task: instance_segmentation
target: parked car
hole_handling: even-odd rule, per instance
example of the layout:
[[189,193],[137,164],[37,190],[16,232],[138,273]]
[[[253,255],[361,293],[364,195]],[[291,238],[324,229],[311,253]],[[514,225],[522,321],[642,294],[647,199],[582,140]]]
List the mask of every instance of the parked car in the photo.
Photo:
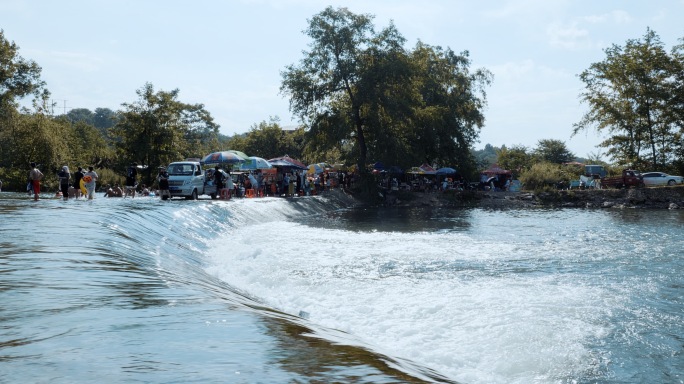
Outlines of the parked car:
[[660,172],[647,172],[642,174],[643,178],[643,181],[646,186],[656,186],[681,184],[684,183],[684,178],[681,176],[675,176]]

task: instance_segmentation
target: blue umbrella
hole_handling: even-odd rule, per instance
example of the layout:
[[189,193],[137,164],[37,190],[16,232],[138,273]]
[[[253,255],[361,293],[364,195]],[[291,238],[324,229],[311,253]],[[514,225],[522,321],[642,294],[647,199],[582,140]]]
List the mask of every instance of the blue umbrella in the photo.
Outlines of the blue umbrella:
[[260,157],[253,156],[247,158],[247,160],[240,165],[240,170],[249,170],[268,169],[272,168],[272,164],[268,161]]
[[220,151],[211,153],[203,158],[200,162],[206,165],[221,164],[235,164],[240,163],[246,161],[246,159],[239,155],[233,152],[225,151]]
[[445,167],[437,170],[436,173],[438,175],[451,175],[456,174],[458,173],[456,169],[447,167]]
[[288,155],[280,157],[267,160],[271,163],[271,165],[275,167],[306,170],[308,167],[299,161],[291,158]]

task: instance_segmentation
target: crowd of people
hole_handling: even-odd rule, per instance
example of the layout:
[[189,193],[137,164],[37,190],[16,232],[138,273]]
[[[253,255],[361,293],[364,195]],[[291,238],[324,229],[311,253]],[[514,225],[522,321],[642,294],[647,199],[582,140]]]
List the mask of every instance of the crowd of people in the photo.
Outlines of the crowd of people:
[[283,196],[287,197],[315,195],[335,187],[350,187],[353,179],[352,173],[339,171],[331,172],[309,173],[305,170],[283,169],[258,170],[241,172],[227,172],[216,166],[208,178],[213,179],[215,185],[221,189],[229,189],[231,196],[242,197],[251,189],[254,196]]
[[[95,195],[96,183],[98,179],[98,175],[92,166],[88,167],[88,171],[84,172],[82,167],[78,167],[76,172],[71,173],[69,167],[66,165],[56,174],[59,181],[59,188],[55,195],[64,199],[77,198],[84,196],[89,199],[93,199]],[[28,195],[33,195],[34,200],[39,200],[41,192],[41,183],[45,176],[39,169],[36,163],[32,162],[28,177],[26,190]]]
[[[282,168],[239,172],[233,171],[226,171],[217,166],[206,171],[206,181],[208,185],[215,186],[216,195],[221,189],[228,189],[230,196],[243,197],[250,191],[256,196],[308,196],[317,194],[335,187],[350,187],[353,179],[352,173],[340,171],[315,173],[309,173],[305,170]],[[117,197],[158,196],[164,199],[172,197],[169,188],[169,175],[165,167],[160,167],[153,186],[138,183],[139,168],[135,162],[126,169],[125,184],[114,183],[99,189],[105,197]],[[87,172],[80,166],[73,174],[66,164],[56,174],[58,181],[58,189],[53,196],[64,199],[84,197],[91,200],[95,198],[99,177],[93,166],[89,166]],[[27,193],[33,196],[35,200],[40,200],[41,184],[45,176],[40,170],[36,163],[32,162],[28,176]]]

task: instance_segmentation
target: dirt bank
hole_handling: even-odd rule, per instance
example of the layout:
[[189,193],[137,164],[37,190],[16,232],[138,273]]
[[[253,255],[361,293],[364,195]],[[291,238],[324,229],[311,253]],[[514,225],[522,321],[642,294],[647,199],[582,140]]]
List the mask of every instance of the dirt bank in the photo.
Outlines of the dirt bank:
[[386,205],[424,206],[465,207],[503,208],[540,207],[587,208],[615,208],[668,209],[684,209],[684,186],[673,187],[596,190],[567,190],[537,193],[531,192],[494,192],[472,191],[454,191],[429,193],[411,192],[399,192],[387,196]]

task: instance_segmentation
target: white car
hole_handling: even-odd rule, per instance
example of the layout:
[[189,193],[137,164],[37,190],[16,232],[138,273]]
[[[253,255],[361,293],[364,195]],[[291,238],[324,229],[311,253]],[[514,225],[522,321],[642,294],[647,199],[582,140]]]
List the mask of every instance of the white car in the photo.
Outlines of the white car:
[[677,184],[681,184],[684,182],[684,178],[681,176],[675,176],[660,172],[645,172],[647,173],[642,173],[643,181],[646,186],[659,186],[666,185],[671,186]]

